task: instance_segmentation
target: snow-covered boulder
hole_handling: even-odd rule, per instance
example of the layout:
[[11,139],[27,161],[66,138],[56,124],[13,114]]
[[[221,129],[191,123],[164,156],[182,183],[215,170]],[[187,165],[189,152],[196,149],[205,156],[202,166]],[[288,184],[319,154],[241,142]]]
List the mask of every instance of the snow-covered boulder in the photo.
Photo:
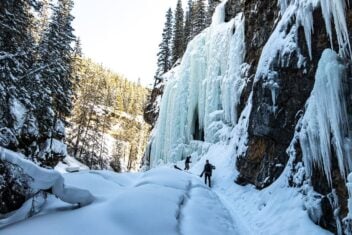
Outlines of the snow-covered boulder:
[[38,212],[45,202],[46,193],[50,192],[65,202],[81,206],[85,206],[91,203],[95,199],[89,191],[73,187],[69,187],[65,186],[63,177],[59,172],[42,168],[30,161],[24,159],[24,156],[9,150],[2,148],[0,150],[0,163],[6,163],[7,165],[16,166],[16,171],[9,172],[16,181],[23,181],[23,183],[19,186],[23,193],[22,198],[27,201],[16,211],[0,219],[0,227],[22,220],[30,216],[35,212]]

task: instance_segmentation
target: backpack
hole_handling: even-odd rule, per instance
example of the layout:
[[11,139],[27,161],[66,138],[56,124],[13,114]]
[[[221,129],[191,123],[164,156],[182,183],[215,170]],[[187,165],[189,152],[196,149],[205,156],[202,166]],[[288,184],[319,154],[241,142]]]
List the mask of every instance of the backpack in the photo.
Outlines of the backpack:
[[206,164],[205,167],[205,172],[210,173],[212,172],[213,166],[210,164]]

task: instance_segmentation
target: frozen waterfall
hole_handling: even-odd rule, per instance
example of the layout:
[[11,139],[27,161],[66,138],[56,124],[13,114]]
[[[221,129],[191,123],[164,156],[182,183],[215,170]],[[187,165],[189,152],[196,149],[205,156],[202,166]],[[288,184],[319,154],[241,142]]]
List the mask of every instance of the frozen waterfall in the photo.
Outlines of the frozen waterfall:
[[244,20],[241,13],[237,17],[229,22],[224,22],[225,0],[217,8],[213,17],[213,24],[190,42],[179,66],[175,68],[164,76],[168,80],[161,103],[159,116],[151,143],[150,162],[151,167],[159,164],[181,160],[188,145],[194,140],[200,140],[211,143],[215,143],[227,139],[226,130],[231,130],[237,122],[238,114],[236,110],[245,82],[241,75],[244,68],[243,63],[245,49],[244,38]]

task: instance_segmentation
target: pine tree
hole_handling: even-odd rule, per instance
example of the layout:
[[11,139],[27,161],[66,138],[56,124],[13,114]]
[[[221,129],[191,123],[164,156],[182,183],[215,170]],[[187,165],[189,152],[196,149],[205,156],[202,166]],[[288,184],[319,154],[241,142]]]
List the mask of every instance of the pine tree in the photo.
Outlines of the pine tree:
[[204,0],[197,0],[195,4],[194,13],[194,24],[193,37],[197,35],[203,31],[206,27],[206,13]]
[[182,6],[182,1],[178,0],[174,16],[173,34],[172,49],[172,64],[175,64],[177,60],[181,58],[184,52],[184,12]]
[[40,41],[44,31],[48,25],[50,16],[50,5],[52,0],[38,0],[36,1],[40,1],[38,5],[40,5],[40,7],[38,11],[37,17],[35,17],[35,21],[36,27],[32,30],[35,37],[36,43],[37,43]]
[[[38,2],[34,0],[20,0],[16,1],[10,0],[4,0],[0,2],[0,111],[0,129],[5,128],[14,136],[18,137],[21,133],[26,133],[22,126],[15,126],[15,121],[12,115],[10,115],[10,109],[14,102],[18,102],[28,109],[26,115],[24,125],[29,125],[35,122],[33,114],[31,110],[34,106],[31,97],[31,89],[35,83],[31,78],[27,76],[33,65],[35,57],[35,39],[32,31],[35,26],[35,18],[33,14],[39,10]],[[26,152],[28,146],[24,146]]]
[[193,38],[192,39],[193,23],[192,24],[194,12],[193,5],[194,5],[192,0],[189,0],[188,3],[188,9],[186,13],[185,21],[184,38],[184,49],[185,51],[188,44]]
[[165,73],[171,69],[171,50],[170,46],[172,37],[172,12],[171,8],[167,10],[166,16],[166,20],[162,35],[162,41],[159,45],[159,51],[157,55],[158,57],[158,66],[155,77],[156,79],[160,79],[161,75]]
[[0,74],[0,85],[7,87],[13,86],[17,82],[27,73],[33,63],[34,39],[32,32],[34,25],[34,17],[31,12],[32,6],[37,6],[37,2],[33,0],[20,0],[16,1],[10,0],[2,0],[0,3]]
[[51,104],[54,108],[60,118],[62,118],[70,114],[70,111],[72,107],[71,99],[72,95],[72,83],[71,72],[73,59],[72,55],[73,49],[71,45],[75,38],[73,34],[72,22],[74,17],[70,14],[73,8],[73,0],[61,0],[53,8],[53,13],[48,28],[43,37],[40,47],[40,59],[39,66],[45,66],[45,69],[41,72],[41,76],[44,81],[46,89],[50,90]]
[[71,75],[70,75],[72,82],[72,90],[75,91],[76,91],[79,85],[79,82],[83,75],[83,67],[84,69],[83,61],[83,55],[80,38],[77,38],[75,42],[75,46],[73,51],[72,64]]
[[74,57],[80,57],[80,59],[83,55],[82,47],[80,38],[78,37],[75,41],[75,46],[74,51],[73,55],[74,53]]

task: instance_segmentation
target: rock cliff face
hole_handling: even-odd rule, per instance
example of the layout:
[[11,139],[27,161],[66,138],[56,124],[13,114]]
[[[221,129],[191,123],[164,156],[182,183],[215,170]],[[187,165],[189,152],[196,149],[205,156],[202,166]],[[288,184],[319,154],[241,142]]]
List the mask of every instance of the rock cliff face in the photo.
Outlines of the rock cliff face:
[[[303,26],[300,26],[297,30],[296,40],[297,48],[294,53],[281,55],[277,54],[271,65],[271,74],[261,74],[257,73],[258,64],[263,48],[268,41],[275,28],[278,21],[281,17],[277,1],[268,1],[246,0],[242,1],[230,0],[226,6],[226,19],[230,20],[239,12],[243,11],[245,15],[246,51],[245,62],[250,65],[247,86],[242,94],[240,107],[243,108],[248,99],[250,92],[253,91],[252,110],[250,114],[248,148],[246,153],[238,158],[236,166],[240,173],[236,183],[245,184],[254,184],[257,188],[261,189],[269,185],[279,177],[287,163],[289,158],[287,151],[295,132],[295,128],[299,119],[304,112],[306,103],[312,91],[319,60],[323,51],[331,47],[320,6],[313,11],[314,32],[312,36],[312,55],[310,59]],[[312,176],[306,179],[321,196],[321,207],[323,214],[318,224],[336,233],[338,229],[336,219],[333,214],[335,209],[331,202],[332,194],[336,191],[339,211],[338,219],[342,220],[348,213],[347,204],[348,194],[344,179],[338,168],[336,157],[332,158],[332,188],[329,185],[321,168],[314,167]],[[345,93],[349,109],[347,113],[351,114],[351,78],[344,81]],[[265,84],[273,72],[278,85],[275,89],[275,103],[273,103],[272,88]],[[303,161],[299,143],[296,147],[296,163]],[[289,32],[296,26],[294,18],[285,30]],[[347,25],[352,26],[351,10],[348,10]],[[332,42],[334,48],[338,48],[335,33]],[[298,59],[304,59],[304,66],[298,66]],[[349,61],[345,61],[345,65],[349,65]]]
[[153,127],[154,127],[155,124],[158,117],[159,111],[159,102],[163,93],[164,86],[159,80],[154,86],[152,90],[148,101],[144,109],[143,117],[146,122]]

